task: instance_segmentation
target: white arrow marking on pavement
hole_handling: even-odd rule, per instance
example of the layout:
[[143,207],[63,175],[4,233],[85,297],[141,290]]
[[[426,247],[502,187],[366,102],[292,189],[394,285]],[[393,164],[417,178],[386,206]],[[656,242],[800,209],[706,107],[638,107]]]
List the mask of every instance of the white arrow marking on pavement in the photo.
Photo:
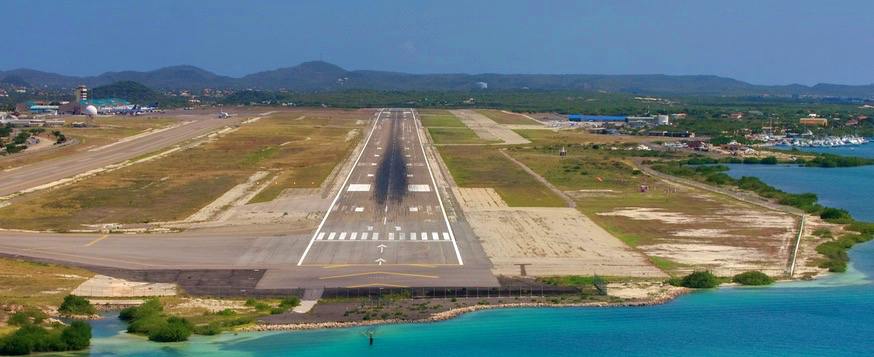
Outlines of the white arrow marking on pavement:
[[379,258],[374,261],[378,263],[378,265],[382,265],[382,264],[387,261],[386,260],[382,258]]
[[376,247],[379,248],[380,253],[383,253],[384,250],[387,246],[383,244],[380,244],[380,245]]

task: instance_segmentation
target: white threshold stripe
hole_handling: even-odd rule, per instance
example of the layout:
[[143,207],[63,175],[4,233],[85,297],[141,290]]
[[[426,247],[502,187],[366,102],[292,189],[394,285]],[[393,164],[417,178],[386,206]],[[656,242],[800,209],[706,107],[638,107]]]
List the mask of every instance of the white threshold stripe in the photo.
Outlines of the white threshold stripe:
[[[429,237],[428,232],[388,232],[388,240],[393,241],[397,240],[402,241],[408,240],[413,241],[438,242],[447,242],[451,240],[448,232],[431,232]],[[358,241],[375,240],[379,240],[379,233],[361,232],[320,232],[316,239],[319,241],[345,242]]]
[[[344,191],[340,189],[335,197],[317,229],[314,233],[312,238],[305,249],[300,259],[297,264],[298,266],[302,265],[308,253],[312,247],[315,241],[317,236],[321,231],[329,216],[340,197]],[[384,111],[384,109],[380,109],[377,114],[370,132],[352,167],[343,183],[340,187],[346,187],[355,170],[368,145]]]

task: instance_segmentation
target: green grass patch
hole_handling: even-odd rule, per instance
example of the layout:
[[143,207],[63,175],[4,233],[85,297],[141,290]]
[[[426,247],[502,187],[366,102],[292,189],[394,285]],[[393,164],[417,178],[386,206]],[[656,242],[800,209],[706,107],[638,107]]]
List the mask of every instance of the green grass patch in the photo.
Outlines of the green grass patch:
[[539,125],[540,123],[524,116],[520,114],[511,113],[507,113],[499,110],[483,109],[475,110],[483,115],[500,124],[519,125]]
[[554,193],[514,163],[499,153],[497,149],[480,147],[460,146],[445,146],[438,149],[458,185],[462,187],[493,188],[509,206],[524,207],[561,207],[565,205],[564,201]]
[[650,261],[658,268],[666,272],[671,272],[686,265],[681,264],[670,259],[656,256],[649,256]]
[[428,130],[434,143],[439,145],[444,144],[487,144],[493,142],[479,138],[474,131],[466,127],[455,128],[437,127],[430,127]]
[[420,115],[421,124],[425,127],[465,127],[465,125],[459,118],[449,113],[444,114],[424,114]]

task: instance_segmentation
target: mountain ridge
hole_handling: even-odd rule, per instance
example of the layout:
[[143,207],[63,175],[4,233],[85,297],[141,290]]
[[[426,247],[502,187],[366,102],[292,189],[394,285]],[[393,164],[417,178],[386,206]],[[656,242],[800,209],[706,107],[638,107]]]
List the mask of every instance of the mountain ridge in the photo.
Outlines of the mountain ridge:
[[621,74],[559,74],[441,73],[419,74],[373,70],[348,70],[325,61],[308,61],[298,65],[257,72],[240,77],[225,76],[191,65],[168,66],[149,71],[112,71],[93,76],[72,76],[24,68],[0,71],[0,83],[27,83],[32,87],[57,89],[72,88],[80,84],[94,87],[122,81],[134,81],[158,90],[199,90],[205,88],[310,91],[328,91],[349,89],[396,90],[482,90],[480,82],[487,83],[488,89],[507,90],[554,90],[619,92],[646,95],[705,95],[728,96],[762,96],[766,95],[874,98],[874,84],[862,85],[849,85],[820,83],[810,86],[798,84],[776,85],[756,85],[731,78],[713,75]]

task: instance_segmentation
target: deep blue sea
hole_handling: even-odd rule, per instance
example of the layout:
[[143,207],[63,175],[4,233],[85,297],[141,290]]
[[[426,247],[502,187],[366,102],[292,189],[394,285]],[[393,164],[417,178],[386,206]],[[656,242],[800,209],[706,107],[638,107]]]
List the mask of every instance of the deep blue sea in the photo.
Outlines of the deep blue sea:
[[[95,337],[92,341],[91,355],[182,356],[192,355],[261,356],[469,356],[600,355],[627,356],[817,356],[874,356],[874,285],[868,277],[874,276],[874,244],[865,244],[851,250],[851,271],[815,281],[784,283],[764,288],[724,288],[690,294],[660,306],[628,308],[570,308],[494,310],[469,314],[449,321],[429,324],[390,325],[375,328],[375,345],[368,346],[364,328],[295,332],[227,334],[213,337],[193,337],[189,342],[173,344],[149,343],[144,338],[123,334],[124,324],[114,318],[93,322]],[[815,192],[826,205],[848,209],[856,218],[874,221],[873,191],[874,167],[831,169],[777,167],[762,165],[737,165],[729,174],[758,176],[768,183],[790,192]],[[832,152],[853,151],[845,154],[874,157],[874,144],[861,147],[832,149]]]

